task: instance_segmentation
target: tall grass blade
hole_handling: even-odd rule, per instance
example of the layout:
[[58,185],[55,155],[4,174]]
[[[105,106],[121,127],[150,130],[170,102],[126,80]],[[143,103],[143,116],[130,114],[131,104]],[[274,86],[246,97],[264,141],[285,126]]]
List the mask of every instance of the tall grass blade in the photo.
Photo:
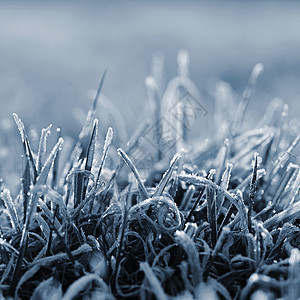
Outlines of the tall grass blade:
[[161,180],[156,188],[155,193],[154,191],[153,197],[157,196],[161,196],[166,186],[170,179],[178,161],[181,156],[180,154],[176,153],[172,159],[170,163],[170,165],[168,169],[164,174]]
[[33,172],[33,182],[35,183],[38,174],[35,163],[34,161],[32,152],[30,146],[25,129],[25,127],[23,123],[17,114],[13,113],[13,117],[20,133],[23,146],[24,154],[31,163],[32,168]]
[[232,135],[235,136],[238,132],[240,128],[249,102],[253,96],[255,91],[256,86],[256,82],[259,76],[263,73],[264,67],[261,63],[255,65],[250,76],[248,83],[243,93],[242,98],[239,104],[232,127],[231,132],[232,130]]
[[96,180],[96,185],[95,187],[99,186],[101,177],[101,174],[106,160],[108,153],[113,137],[113,131],[111,127],[109,127],[107,132],[104,144],[102,157],[101,158],[100,166],[98,172],[98,174]]
[[43,160],[45,156],[47,149],[47,138],[50,134],[51,132],[52,124],[50,124],[47,128],[43,128],[41,132],[41,134],[38,151],[36,161],[36,166],[38,174],[40,173],[43,164]]
[[[60,152],[58,152],[54,160],[53,166],[52,177],[52,183],[51,185],[54,190],[57,185],[58,178],[58,174],[59,162]],[[57,128],[58,140],[62,137],[61,134],[61,128]]]
[[20,228],[19,223],[17,212],[15,205],[11,197],[10,193],[8,189],[4,189],[2,193],[1,194],[1,198],[3,201],[8,212],[10,219],[12,227],[17,233],[19,233],[21,232]]
[[148,192],[147,192],[142,179],[138,171],[130,159],[125,152],[125,151],[120,148],[116,151],[118,151],[118,153],[122,158],[131,170],[133,173],[137,181],[140,193],[143,200],[149,198]]
[[23,205],[23,223],[25,223],[28,206],[30,195],[30,187],[31,183],[30,172],[30,163],[28,159],[26,159],[24,173],[23,171],[22,182],[22,187]]
[[[87,153],[85,167],[85,171],[90,172],[91,172],[92,167],[93,163],[97,137],[98,129],[98,121],[99,120],[95,119],[93,125],[93,129],[91,137],[88,148],[87,149]],[[81,202],[85,197],[86,192],[88,185],[89,177],[85,177],[84,173],[78,173],[77,177],[78,183],[78,189],[80,189],[80,199],[77,199],[77,204],[81,203]]]
[[92,129],[92,124],[94,119],[97,105],[99,98],[103,85],[107,72],[107,70],[105,70],[103,74],[93,103],[89,110],[83,127],[79,135],[79,140],[82,146],[85,146],[82,144],[86,142],[83,140],[85,140],[89,134],[91,127]]
[[195,191],[195,187],[194,185],[190,185],[188,188],[188,189],[185,194],[182,201],[179,206],[180,210],[186,210],[194,195]]
[[141,268],[150,284],[155,295],[157,299],[164,300],[168,300],[168,298],[163,289],[158,279],[149,265],[148,262],[141,262],[140,264],[140,268]]
[[256,190],[257,171],[258,167],[258,153],[255,153],[254,156],[254,161],[253,168],[252,177],[250,185],[249,201],[248,216],[248,220],[249,232],[252,233],[252,213],[254,205],[254,201]]

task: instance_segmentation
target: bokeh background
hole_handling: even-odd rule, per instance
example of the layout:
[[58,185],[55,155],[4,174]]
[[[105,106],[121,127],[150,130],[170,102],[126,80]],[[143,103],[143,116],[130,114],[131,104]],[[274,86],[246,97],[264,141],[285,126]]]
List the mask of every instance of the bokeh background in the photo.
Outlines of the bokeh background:
[[[300,79],[300,2],[294,1],[115,1],[81,1],[24,1],[20,2],[2,1],[0,7],[0,114],[2,126],[7,126],[13,112],[17,112],[26,124],[34,124],[39,129],[51,123],[62,126],[65,134],[75,136],[81,128],[80,120],[91,104],[91,96],[97,87],[103,71],[108,67],[108,72],[103,91],[120,110],[125,120],[127,132],[131,133],[141,120],[146,101],[145,77],[149,74],[152,54],[159,51],[164,54],[166,81],[176,75],[177,69],[176,59],[178,51],[183,48],[189,51],[191,59],[190,76],[203,94],[204,105],[211,111],[212,99],[209,94],[210,84],[216,77],[229,82],[238,94],[242,93],[252,68],[258,62],[264,63],[265,73],[260,77],[255,97],[249,107],[252,116],[246,116],[255,122],[261,117],[268,102],[275,97],[283,98],[289,105],[291,118],[299,115]],[[104,111],[100,102],[99,111]]]

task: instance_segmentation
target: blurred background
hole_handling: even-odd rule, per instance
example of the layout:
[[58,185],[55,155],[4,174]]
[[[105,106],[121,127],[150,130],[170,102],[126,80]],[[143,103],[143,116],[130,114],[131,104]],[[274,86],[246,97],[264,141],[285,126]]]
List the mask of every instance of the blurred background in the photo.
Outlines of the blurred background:
[[[291,117],[299,116],[300,76],[300,2],[294,1],[118,1],[84,1],[80,2],[74,1],[1,1],[0,6],[0,104],[1,131],[5,127],[10,126],[11,114],[16,111],[26,124],[33,124],[39,129],[51,123],[62,126],[65,134],[75,136],[79,131],[81,126],[80,122],[91,104],[94,91],[97,87],[104,70],[108,67],[108,74],[102,91],[120,111],[124,118],[126,130],[131,133],[141,120],[147,97],[144,78],[150,73],[152,53],[162,52],[165,60],[165,83],[177,74],[177,52],[183,48],[189,51],[191,60],[190,69],[190,76],[203,95],[202,103],[210,113],[213,105],[210,93],[211,83],[217,78],[228,82],[239,95],[241,95],[253,66],[258,62],[264,63],[265,69],[264,73],[259,79],[256,94],[249,107],[251,120],[255,122],[261,117],[268,102],[275,97],[279,97],[289,104]],[[98,110],[101,115],[105,110],[101,103]],[[104,124],[105,130],[109,124]]]

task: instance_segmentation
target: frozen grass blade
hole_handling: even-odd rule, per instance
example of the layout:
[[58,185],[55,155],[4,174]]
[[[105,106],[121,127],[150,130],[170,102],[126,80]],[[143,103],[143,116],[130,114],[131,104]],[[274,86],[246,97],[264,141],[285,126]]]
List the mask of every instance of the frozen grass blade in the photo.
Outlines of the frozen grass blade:
[[289,146],[287,150],[282,153],[279,154],[278,157],[273,166],[273,168],[269,173],[268,178],[272,178],[281,168],[285,166],[289,159],[292,154],[292,152],[300,141],[300,135],[299,133],[292,143],[291,146]]
[[[30,264],[30,268],[24,273],[20,279],[16,288],[16,295],[17,297],[17,293],[20,288],[25,282],[31,278],[39,271],[41,267],[46,267],[44,266],[50,265],[55,262],[63,261],[68,259],[68,255],[65,253],[61,253],[43,258],[42,258]],[[72,252],[73,257],[80,255],[86,254],[92,251],[91,247],[89,245],[85,244],[80,247]]]
[[283,100],[279,98],[274,98],[268,105],[263,117],[259,123],[257,124],[257,128],[262,128],[266,126],[272,126],[277,127],[282,112],[282,108],[284,104]]
[[253,168],[252,177],[250,185],[249,201],[248,216],[248,220],[249,232],[252,233],[252,219],[251,221],[254,204],[254,201],[256,190],[257,170],[258,164],[258,153],[255,153],[254,156]]
[[224,172],[221,179],[220,187],[224,189],[225,190],[227,190],[229,186],[230,179],[233,166],[233,164],[229,163],[228,163]]
[[155,294],[156,298],[162,300],[168,300],[168,298],[163,289],[158,279],[149,265],[148,262],[141,262],[140,264],[140,268],[141,268],[150,284],[154,294]]
[[90,129],[92,126],[93,121],[95,116],[96,109],[99,98],[103,85],[107,72],[107,70],[105,70],[102,76],[96,95],[93,103],[89,111],[88,112],[85,122],[85,123],[79,135],[79,138],[81,145],[83,141],[89,135]]
[[129,206],[132,200],[132,198],[131,185],[130,185],[128,190],[128,194],[125,201],[123,209],[123,218],[121,228],[121,232],[119,245],[116,257],[116,270],[118,270],[119,264],[121,259],[121,255],[124,241],[125,233],[125,231],[127,223],[128,216]]
[[90,133],[92,129],[93,123],[95,117],[96,109],[105,78],[106,76],[107,70],[105,70],[102,76],[96,95],[94,101],[89,110],[87,114],[85,122],[80,133],[79,132],[78,140],[73,149],[68,161],[67,165],[68,167],[65,173],[69,173],[71,170],[73,166],[77,161],[79,159],[83,159],[87,154],[87,149],[90,141],[89,136]]
[[[191,219],[195,210],[202,198],[204,194],[204,192],[206,189],[205,185],[200,192],[193,206],[186,219],[185,223],[188,223]],[[210,174],[210,173],[205,177],[208,179]]]
[[[221,180],[220,187],[225,190],[228,190],[229,185],[230,181],[231,174],[233,166],[231,163],[227,163],[226,169],[225,170],[222,176]],[[220,195],[217,195],[217,210],[218,218],[222,210],[222,209],[224,202],[224,196]]]
[[[294,177],[296,177],[294,181],[290,187],[290,191],[286,197],[284,197],[284,199],[286,198],[287,199],[286,203],[288,204],[286,205],[290,205],[294,204],[296,197],[299,192],[300,186],[300,170],[298,169],[297,175]],[[289,203],[288,203],[288,199],[290,199]]]
[[[11,255],[10,259],[2,275],[0,282],[0,284],[4,284],[2,283],[5,282],[8,277],[14,266],[15,255]],[[7,244],[9,245],[8,242]],[[1,242],[2,244],[2,241]]]
[[233,136],[235,136],[238,132],[241,126],[246,110],[248,103],[251,99],[253,96],[255,91],[257,78],[263,73],[264,67],[261,63],[255,65],[250,76],[247,86],[243,93],[242,98],[239,104],[232,127],[231,131]]
[[273,227],[277,224],[281,222],[287,222],[293,219],[299,218],[300,214],[300,200],[289,207],[282,211],[274,215],[270,218],[265,221],[264,223],[264,227],[269,230],[269,229]]
[[45,156],[47,148],[47,138],[50,134],[51,132],[52,124],[50,124],[47,128],[43,128],[41,132],[41,134],[38,151],[36,161],[36,166],[38,174],[40,173],[43,164],[43,160]]
[[13,117],[20,133],[23,145],[24,154],[27,159],[31,162],[31,164],[33,171],[34,175],[33,180],[34,184],[38,175],[38,174],[33,157],[33,155],[30,146],[25,129],[25,127],[23,123],[17,114],[13,113]]
[[120,148],[117,150],[119,155],[122,157],[125,162],[129,167],[133,173],[136,179],[138,184],[139,190],[143,199],[148,199],[149,197],[141,177],[139,173],[134,165],[130,159],[125,152],[125,151]]
[[105,140],[103,149],[103,153],[102,155],[99,169],[96,181],[96,188],[99,186],[101,177],[101,174],[106,160],[108,153],[113,137],[113,131],[111,127],[109,127],[107,132]]
[[49,242],[50,230],[50,229],[48,225],[42,216],[38,213],[36,213],[35,215],[34,213],[33,219],[36,220],[39,225],[40,228],[47,242],[48,240]]
[[30,160],[26,159],[24,173],[23,171],[22,182],[22,187],[23,205],[23,223],[25,223],[29,200],[30,192],[31,179],[30,176],[30,168],[29,161]]
[[175,239],[178,244],[183,248],[186,253],[188,257],[188,261],[190,266],[192,277],[192,283],[194,287],[198,285],[202,279],[202,273],[199,260],[199,255],[195,244],[187,234],[183,231],[176,230],[175,235]]
[[[26,221],[24,225],[20,245],[20,251],[16,265],[11,283],[9,289],[9,296],[13,296],[15,292],[19,276],[21,271],[22,263],[27,248],[28,242],[28,234],[30,222],[33,213],[36,207],[36,203],[39,197],[35,192],[31,196],[26,215]],[[63,141],[61,137],[58,142],[54,147],[49,156],[42,169],[40,174],[37,179],[36,185],[42,185],[46,184],[47,177],[53,163],[56,155],[58,151],[61,148]]]
[[106,292],[105,293],[101,295],[105,298],[102,299],[113,299],[113,297],[108,297],[108,288],[104,281],[98,275],[94,274],[87,274],[82,277],[70,285],[68,289],[62,299],[63,300],[71,300],[78,297],[80,294],[80,292],[86,291],[89,286],[91,286],[92,281],[93,282],[97,284],[102,292]]
[[233,95],[233,91],[230,85],[225,82],[221,81],[217,83],[216,88],[215,98],[214,117],[213,122],[214,120],[214,125],[215,133],[218,139],[222,139],[226,136],[228,136],[229,130],[230,122],[232,122],[232,115],[234,112],[233,102],[234,98]]
[[240,211],[242,210],[242,208],[239,202],[227,191],[222,188],[211,181],[203,177],[195,175],[191,175],[181,174],[177,177],[179,177],[179,179],[193,184],[196,185],[209,186],[211,187],[222,194],[227,199]]
[[128,148],[127,153],[130,155],[132,152],[138,145],[140,138],[144,136],[148,129],[151,124],[150,122],[151,120],[149,119],[147,119],[141,123],[136,130],[128,142],[127,145]]
[[[63,246],[68,257],[71,262],[75,265],[75,259],[69,247],[61,234],[54,224],[55,222],[55,217],[57,213],[58,209],[58,207],[57,205],[53,216],[53,220],[48,220],[48,224],[51,230],[51,231],[55,231],[56,235]],[[48,248],[47,249],[48,254],[50,253],[51,241],[49,238]],[[52,239],[52,235],[50,231],[50,236]]]
[[[52,179],[52,189],[56,189],[55,188],[57,184],[58,176],[59,160],[60,152],[58,152],[55,158],[53,166]],[[57,130],[58,140],[62,137],[61,134],[61,128],[57,128],[56,132]]]
[[290,287],[288,290],[288,300],[299,299],[300,295],[300,285],[299,287],[300,282],[299,278],[300,270],[300,253],[299,249],[296,248],[292,249],[291,254],[289,261],[290,264],[289,269],[289,273]]
[[228,226],[224,226],[222,229],[221,233],[214,248],[212,255],[212,257],[216,257],[219,252],[221,253],[221,248],[223,245],[225,241],[225,240],[230,232],[230,228]]
[[45,185],[47,181],[47,178],[49,174],[50,170],[53,165],[55,158],[58,152],[61,148],[64,140],[62,139],[64,138],[59,138],[58,142],[57,143],[52,150],[43,167],[37,179],[36,184],[37,185]]
[[33,295],[31,296],[31,300],[42,300],[46,299],[51,300],[55,300],[62,299],[62,294],[63,294],[61,285],[57,280],[52,277],[50,277],[50,278],[40,283],[36,289],[34,291]]
[[[91,172],[92,166],[93,164],[94,154],[96,146],[96,142],[98,130],[98,121],[99,120],[95,119],[93,125],[93,129],[90,141],[88,148],[87,153],[85,168],[86,171]],[[78,205],[85,197],[89,179],[89,177],[85,178],[83,173],[78,173],[78,181],[81,182],[82,180],[83,184],[82,189],[83,189],[81,195],[82,193],[82,197],[83,198],[79,199]],[[79,185],[80,187],[82,186],[80,185]]]
[[190,185],[183,198],[182,202],[181,202],[179,207],[182,211],[186,210],[186,209],[191,201],[194,195],[195,191],[195,187],[194,185]]
[[53,229],[55,226],[55,221],[58,211],[58,206],[56,206],[53,216],[53,219],[50,227],[49,225],[48,228],[50,228],[49,234],[47,239],[48,243],[47,245],[46,256],[49,256],[50,254],[52,241]]
[[154,79],[155,80],[157,85],[157,89],[159,93],[160,96],[161,94],[164,82],[164,57],[163,53],[159,52],[156,52],[152,57],[151,66],[151,70],[150,74]]
[[216,158],[214,163],[216,171],[215,180],[216,183],[219,184],[221,179],[221,175],[223,172],[225,164],[227,157],[228,152],[227,149],[228,147],[224,145],[219,151]]
[[182,77],[188,77],[189,73],[189,67],[190,59],[188,51],[187,51],[183,49],[178,52],[177,60],[178,68],[178,75]]
[[207,202],[207,219],[210,224],[211,233],[211,237],[212,245],[215,246],[217,239],[217,221],[216,214],[217,216],[216,207],[216,192],[213,188],[209,187],[205,190],[207,190],[206,194]]
[[3,201],[8,212],[10,219],[12,227],[17,233],[19,233],[21,232],[18,219],[17,211],[14,203],[11,197],[10,193],[8,189],[4,189],[2,193],[1,194],[1,198]]
[[[3,240],[2,236],[0,239],[0,243],[1,247],[5,247],[12,255],[19,255],[19,253],[11,244],[4,240]],[[25,260],[23,261],[26,263],[28,263]]]
[[176,165],[178,161],[181,156],[180,154],[176,153],[172,159],[170,163],[170,165],[167,171],[164,173],[163,177],[156,188],[155,193],[154,191],[153,197],[157,196],[161,196],[165,188],[171,177]]
[[[294,165],[290,163],[286,169],[286,171],[282,176],[280,182],[276,187],[277,191],[272,200],[272,207],[274,208],[278,206],[282,208],[283,207],[289,205],[293,203],[293,197],[292,186],[295,187],[295,183],[297,184],[294,180],[297,175],[298,169],[299,171],[299,167],[298,165]],[[286,193],[290,194],[287,196],[285,196],[285,192]],[[279,202],[278,204],[279,200],[281,200],[280,203]],[[299,186],[299,181],[298,183]]]
[[149,103],[150,103],[150,108],[152,112],[153,117],[155,126],[155,140],[158,150],[158,159],[160,160],[162,157],[162,151],[160,143],[162,134],[161,131],[161,122],[160,118],[161,100],[158,94],[158,90],[157,84],[154,78],[150,76],[148,76],[145,81],[147,87]]
[[87,157],[86,161],[85,170],[90,171],[91,171],[93,163],[95,149],[96,141],[98,130],[98,120],[96,119],[94,120],[93,129],[90,142],[88,148]]

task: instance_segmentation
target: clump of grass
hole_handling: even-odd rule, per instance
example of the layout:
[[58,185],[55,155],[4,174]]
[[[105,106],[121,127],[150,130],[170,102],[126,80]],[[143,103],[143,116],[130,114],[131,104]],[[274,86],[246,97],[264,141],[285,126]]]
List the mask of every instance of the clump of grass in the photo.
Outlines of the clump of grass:
[[[241,299],[278,298],[290,300],[300,298],[300,268],[300,199],[299,195],[300,173],[295,150],[300,139],[299,129],[289,127],[287,119],[287,106],[276,100],[268,109],[257,128],[247,130],[244,121],[248,103],[253,98],[257,79],[264,67],[260,64],[254,67],[236,113],[223,115],[220,108],[216,108],[211,126],[217,134],[204,143],[200,136],[196,142],[190,141],[184,128],[185,106],[179,106],[170,114],[168,109],[177,102],[181,88],[196,97],[199,91],[188,76],[189,55],[183,50],[178,57],[178,76],[171,80],[163,94],[162,85],[162,59],[154,59],[153,74],[146,81],[152,114],[138,129],[131,139],[120,144],[113,141],[113,128],[108,129],[103,145],[99,144],[96,110],[106,72],[102,77],[97,93],[78,138],[69,155],[58,156],[63,146],[63,137],[58,129],[58,139],[47,159],[47,140],[52,125],[42,130],[37,149],[32,147],[21,119],[14,113],[14,118],[20,132],[23,152],[23,164],[20,192],[12,196],[5,181],[1,185],[0,262],[0,297],[19,299],[171,299]],[[141,145],[143,136],[152,122],[155,126],[156,151],[151,169],[138,169],[132,155]],[[216,105],[233,107],[233,92],[228,84],[222,82],[217,85]],[[174,134],[176,141],[169,150],[165,148],[167,125],[179,130]],[[116,156],[115,151],[121,158],[112,165],[105,162]]]

